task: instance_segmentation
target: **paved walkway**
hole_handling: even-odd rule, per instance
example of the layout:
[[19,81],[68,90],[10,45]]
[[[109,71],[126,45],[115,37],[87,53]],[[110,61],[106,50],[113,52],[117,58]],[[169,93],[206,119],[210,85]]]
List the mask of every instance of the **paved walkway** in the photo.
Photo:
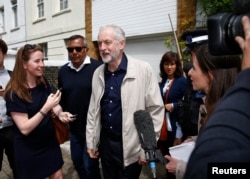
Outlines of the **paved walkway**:
[[[79,179],[79,178],[76,172],[73,167],[70,155],[70,149],[69,145],[70,145],[69,141],[68,141],[61,145],[61,146],[64,162],[63,169],[64,179]],[[2,167],[2,171],[0,171],[0,179],[13,179],[12,173],[7,160],[6,156],[4,154],[4,158]],[[143,169],[139,179],[152,179],[151,171],[150,170],[148,166],[144,166]],[[165,169],[163,165],[159,163],[157,163],[157,178],[160,179],[165,179],[164,177]]]

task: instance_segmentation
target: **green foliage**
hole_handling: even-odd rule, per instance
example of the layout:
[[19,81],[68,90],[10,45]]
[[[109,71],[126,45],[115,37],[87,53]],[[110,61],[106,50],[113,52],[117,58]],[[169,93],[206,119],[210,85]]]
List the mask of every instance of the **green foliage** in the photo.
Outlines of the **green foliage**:
[[173,51],[174,50],[173,47],[176,46],[175,40],[173,36],[168,36],[168,37],[164,39],[164,44],[169,50]]
[[[172,51],[176,51],[177,47],[176,46],[176,42],[173,36],[168,36],[168,37],[164,39],[164,44],[168,49]],[[189,54],[187,54],[183,53],[182,55],[182,59],[181,59],[184,63],[190,61],[190,57]],[[180,49],[184,49],[185,48],[185,44],[186,44],[184,40],[182,40],[178,42],[179,44]]]
[[232,10],[231,6],[232,0],[198,0],[201,4],[203,12],[208,16],[216,14],[222,12],[231,12]]
[[[227,12],[232,12],[232,8],[231,5],[233,0],[197,0],[197,1],[201,6],[202,10],[205,14],[207,17],[218,13]],[[164,40],[164,44],[168,49],[173,50],[174,47],[176,47],[176,43],[173,36],[170,36],[165,39]],[[190,27],[192,27],[193,22],[190,20],[186,20],[181,23],[184,30],[184,31],[190,29]],[[189,54],[187,54],[183,53],[182,55],[183,59],[182,60],[184,63],[191,60]],[[182,41],[182,40],[178,42],[181,50],[185,48],[185,41]]]

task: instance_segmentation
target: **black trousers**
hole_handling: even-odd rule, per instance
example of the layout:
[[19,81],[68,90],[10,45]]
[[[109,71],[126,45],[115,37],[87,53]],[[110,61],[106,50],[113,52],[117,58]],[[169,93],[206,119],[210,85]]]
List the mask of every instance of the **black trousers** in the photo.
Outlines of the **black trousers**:
[[13,171],[13,175],[14,173],[15,167],[14,154],[13,137],[13,133],[12,128],[14,127],[7,127],[0,129],[0,161],[0,170],[1,172],[2,164],[3,157],[4,151],[7,156],[9,163],[10,167]]
[[136,162],[126,167],[123,166],[123,155],[122,138],[118,136],[111,135],[107,133],[102,131],[101,136],[100,146],[99,148],[102,166],[102,168],[104,179],[138,179],[140,175],[142,166]]
[[[169,147],[172,147],[173,145],[173,143],[175,139],[175,133],[168,131],[168,137],[167,141],[162,141],[158,140],[157,142],[157,146],[159,150],[160,149],[162,154],[165,156],[166,155],[170,155],[169,151]],[[176,178],[175,175],[169,172],[168,171],[167,169],[166,172],[166,178],[169,179],[174,179]]]

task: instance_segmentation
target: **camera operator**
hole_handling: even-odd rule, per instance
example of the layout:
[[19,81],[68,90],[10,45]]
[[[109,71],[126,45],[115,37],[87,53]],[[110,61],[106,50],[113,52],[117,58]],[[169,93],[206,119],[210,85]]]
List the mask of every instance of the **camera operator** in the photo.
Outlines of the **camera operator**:
[[[211,177],[211,178],[222,177],[223,174],[226,174],[228,179],[229,177],[239,178],[239,173],[243,178],[249,177],[249,171],[250,155],[250,132],[249,128],[250,124],[250,112],[249,108],[250,104],[250,41],[250,17],[246,16],[243,16],[242,21],[244,33],[244,37],[238,36],[235,39],[239,45],[243,53],[242,66],[242,70],[239,74],[234,86],[230,89],[229,89],[221,100],[205,127],[200,134],[196,143],[196,146],[189,160],[184,179],[197,179]],[[219,173],[215,171],[213,177],[211,174],[213,166],[217,166],[219,162],[221,167],[213,167],[222,169]],[[237,170],[233,170],[235,166]],[[238,171],[246,171],[241,173]]]

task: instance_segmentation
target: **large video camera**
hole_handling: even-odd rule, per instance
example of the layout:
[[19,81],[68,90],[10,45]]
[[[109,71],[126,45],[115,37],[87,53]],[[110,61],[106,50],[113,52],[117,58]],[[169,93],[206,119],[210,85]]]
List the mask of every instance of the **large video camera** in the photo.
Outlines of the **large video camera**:
[[208,17],[207,21],[208,33],[208,42],[209,52],[213,55],[228,55],[241,54],[242,52],[239,46],[235,40],[235,37],[238,36],[245,37],[241,20],[242,16],[246,15],[250,17],[250,1],[248,0],[235,0],[233,3],[233,12],[231,13],[222,13],[218,14]]

